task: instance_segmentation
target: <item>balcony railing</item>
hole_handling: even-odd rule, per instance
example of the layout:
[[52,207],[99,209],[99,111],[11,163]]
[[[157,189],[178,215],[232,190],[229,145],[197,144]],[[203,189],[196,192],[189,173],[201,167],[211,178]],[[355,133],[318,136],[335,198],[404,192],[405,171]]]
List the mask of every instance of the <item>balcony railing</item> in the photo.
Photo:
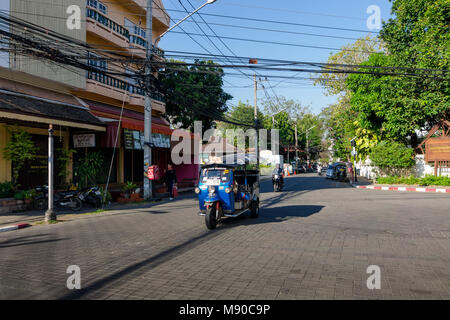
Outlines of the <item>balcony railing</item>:
[[[140,36],[135,34],[130,34],[130,43],[134,43],[139,45],[143,47],[146,47],[147,41]],[[161,49],[153,45],[152,48],[152,53],[161,57],[165,56],[164,55],[164,51]]]
[[143,47],[146,47],[146,43],[148,43],[143,38],[137,35],[133,34],[131,34],[130,37],[130,43],[138,44],[139,45]]
[[87,18],[89,18],[93,19],[107,27],[112,30],[127,38],[128,39],[130,39],[129,30],[126,28],[113,21],[97,11],[95,9],[87,8],[86,15]]
[[[95,72],[87,72],[87,78],[107,85],[115,88],[127,91],[133,94],[144,96],[144,90],[139,87],[122,80],[103,74]],[[161,94],[157,92],[152,92],[150,95],[152,99],[165,103],[165,97]]]

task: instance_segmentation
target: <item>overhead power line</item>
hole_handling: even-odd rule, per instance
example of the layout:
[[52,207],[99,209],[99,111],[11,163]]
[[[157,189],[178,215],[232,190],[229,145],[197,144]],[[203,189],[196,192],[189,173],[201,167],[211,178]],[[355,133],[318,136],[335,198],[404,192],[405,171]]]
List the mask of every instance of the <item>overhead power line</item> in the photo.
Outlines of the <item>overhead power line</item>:
[[[366,30],[347,28],[328,26],[309,24],[296,23],[296,22],[281,21],[265,19],[261,19],[249,17],[245,17],[225,15],[216,14],[208,13],[199,13],[199,15],[205,16],[218,17],[230,19],[261,22],[267,23],[287,25],[307,27],[324,29],[335,30],[354,32],[360,32],[367,33],[368,31]],[[166,11],[175,12],[184,12],[176,9],[166,9]],[[379,32],[371,31],[374,33],[378,33]]]

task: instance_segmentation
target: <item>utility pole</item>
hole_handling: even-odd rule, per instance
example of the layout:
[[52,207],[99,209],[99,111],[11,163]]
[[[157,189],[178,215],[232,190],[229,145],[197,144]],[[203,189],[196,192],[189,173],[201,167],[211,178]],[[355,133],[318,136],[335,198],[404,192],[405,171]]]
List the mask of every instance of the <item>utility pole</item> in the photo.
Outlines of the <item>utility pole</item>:
[[309,134],[308,136],[309,130],[307,130],[306,133],[306,147],[307,151],[306,149],[307,162],[307,166],[309,169]]
[[[146,84],[145,96],[144,125],[144,180],[144,199],[148,199],[153,196],[152,187],[152,181],[149,180],[146,175],[148,168],[152,162],[152,126],[151,122],[152,114],[152,103],[150,93],[151,62],[151,57],[153,49],[152,29],[152,6],[153,0],[147,0],[146,23],[146,54],[145,75],[145,79],[144,83]],[[186,20],[201,9],[207,5],[215,2],[217,0],[207,0],[205,3],[172,26],[155,39],[155,45],[165,35],[184,21]]]
[[356,138],[355,136],[352,140],[351,138],[352,153],[354,165],[353,172],[353,183],[354,183],[358,181],[357,179],[356,162],[356,157],[357,153],[356,148]]
[[298,118],[296,118],[295,127],[295,163],[296,167],[295,170],[297,170],[298,166],[298,143],[297,126],[297,122]]
[[[258,118],[257,99],[257,85],[256,72],[254,75],[254,124],[256,132],[256,148],[255,148],[257,160],[257,170],[259,170],[259,161],[260,163],[259,154],[259,127]],[[259,174],[258,176],[258,184],[259,182]]]
[[53,152],[54,146],[53,127],[52,124],[49,124],[48,135],[49,133],[48,140],[48,208],[45,214],[45,221],[48,222],[56,219],[56,215],[54,209],[54,181],[53,177],[54,173],[54,156]]
[[144,171],[144,199],[148,199],[152,197],[152,181],[149,180],[146,175],[148,168],[152,162],[152,150],[151,146],[152,140],[152,126],[151,122],[152,114],[152,103],[149,90],[150,90],[151,63],[152,45],[153,47],[152,36],[152,6],[153,0],[147,0],[146,23],[146,50],[145,83],[146,88],[145,92],[144,123]]

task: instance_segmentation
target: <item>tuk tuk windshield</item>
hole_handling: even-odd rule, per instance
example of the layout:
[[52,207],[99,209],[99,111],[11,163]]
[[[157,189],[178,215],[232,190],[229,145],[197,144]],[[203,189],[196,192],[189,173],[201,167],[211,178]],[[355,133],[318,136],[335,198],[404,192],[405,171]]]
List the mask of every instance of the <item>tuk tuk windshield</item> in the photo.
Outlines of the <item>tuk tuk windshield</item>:
[[219,184],[223,182],[229,182],[230,180],[230,170],[226,169],[203,169],[201,173],[200,180],[202,183],[209,184]]

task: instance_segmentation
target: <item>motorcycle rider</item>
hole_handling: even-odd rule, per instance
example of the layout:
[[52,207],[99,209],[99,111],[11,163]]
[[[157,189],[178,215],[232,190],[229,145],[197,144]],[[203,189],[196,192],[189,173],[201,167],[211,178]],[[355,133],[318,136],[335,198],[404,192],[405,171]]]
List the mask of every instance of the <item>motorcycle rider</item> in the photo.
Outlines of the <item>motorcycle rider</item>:
[[283,170],[280,166],[280,164],[277,164],[275,169],[273,170],[272,175],[272,183],[273,181],[274,175],[279,175],[280,179],[280,183],[282,187],[284,183],[283,177],[284,176],[283,174]]

